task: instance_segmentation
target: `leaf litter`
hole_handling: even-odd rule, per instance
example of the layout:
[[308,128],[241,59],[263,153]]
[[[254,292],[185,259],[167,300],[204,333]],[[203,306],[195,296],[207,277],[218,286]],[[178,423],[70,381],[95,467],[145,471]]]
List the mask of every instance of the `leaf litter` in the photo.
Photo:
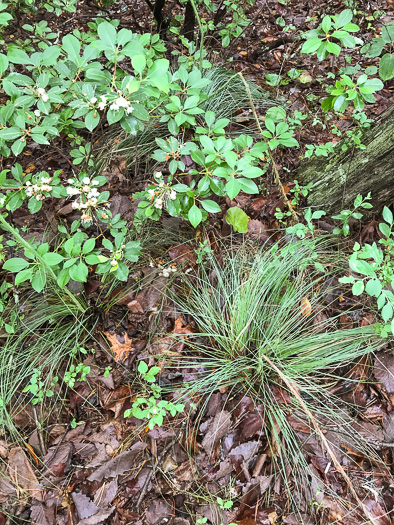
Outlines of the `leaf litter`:
[[[165,360],[183,353],[189,336],[197,332],[192,319],[184,319],[169,305],[166,310],[161,303],[168,283],[158,269],[147,266],[141,270],[144,285],[137,290],[132,282],[118,292],[124,296],[115,301],[119,307],[125,307],[106,319],[108,326],[103,333],[111,346],[112,360],[99,353],[102,369],[110,362],[114,370],[109,383],[101,382],[99,374],[92,374],[87,387],[70,404],[70,411],[87,422],[70,431],[62,418],[51,424],[45,438],[46,453],[38,469],[29,449],[5,445],[1,451],[0,501],[5,512],[13,512],[17,503],[21,518],[42,525],[78,523],[85,525],[136,523],[190,525],[199,517],[217,525],[233,522],[242,525],[283,523],[304,524],[339,522],[345,525],[361,524],[365,518],[360,510],[346,508],[334,495],[347,499],[348,490],[309,421],[296,412],[288,413],[287,418],[309,463],[311,484],[295,492],[300,514],[288,512],[288,496],[284,476],[290,465],[283,464],[283,474],[272,473],[272,459],[278,452],[282,436],[279,430],[269,443],[263,430],[268,425],[263,405],[254,406],[247,392],[234,398],[232,392],[212,392],[212,401],[200,420],[191,412],[190,429],[179,430],[180,423],[168,420],[162,428],[148,432],[135,420],[125,420],[122,415],[133,399],[133,389],[128,382],[135,373],[138,358],[158,357]],[[335,457],[347,470],[364,503],[377,525],[389,525],[394,503],[392,480],[381,466],[382,458],[389,466],[393,461],[394,444],[394,360],[391,348],[377,354],[374,362],[357,363],[332,389],[344,402],[348,428],[328,430],[325,435],[334,446]],[[239,56],[241,67],[246,67],[269,90],[262,71],[279,72],[284,55],[293,45],[273,22],[277,15],[286,16],[287,23],[305,28],[310,11],[306,6],[267,2],[270,24],[255,24],[253,31],[234,52]],[[238,206],[251,216],[246,236],[256,241],[267,242],[272,228],[279,226],[274,216],[277,207],[284,207],[274,187],[269,189],[267,197],[238,199],[227,203],[229,207]],[[123,158],[113,160],[110,174],[115,192],[111,204],[113,213],[132,213],[128,197],[124,192],[126,164]],[[284,87],[293,109],[302,109],[307,89],[316,90],[315,77],[326,73],[324,65],[318,65],[319,71],[307,71],[313,82],[291,88]],[[191,268],[198,274],[195,251],[182,244],[174,244],[168,251],[168,259]],[[353,430],[358,430],[382,456],[367,457],[358,452]],[[42,233],[41,226],[21,210],[14,215],[15,224],[29,227],[37,240]],[[352,320],[347,313],[341,313],[339,322],[345,330],[355,323],[365,326],[374,321],[366,316]],[[290,406],[289,392],[278,383],[271,392],[278,404]],[[20,428],[27,432],[37,431],[33,416],[27,411],[19,414]],[[224,491],[235,504],[231,510],[218,509],[217,496]],[[50,226],[56,229],[56,214],[69,217],[72,208],[63,207],[55,212],[48,210]],[[346,411],[346,401],[362,407],[361,416],[350,416]],[[361,233],[362,240],[375,238],[374,226],[370,223]],[[167,372],[163,364],[159,379],[170,384],[176,371]],[[301,313],[308,318],[312,307],[306,296],[300,306]],[[334,298],[338,312],[348,307],[347,297],[339,304],[339,289]],[[88,289],[91,298],[99,293],[102,284],[91,282]],[[308,59],[299,65],[291,54],[287,66],[309,68]],[[297,159],[282,159],[281,169],[297,165]],[[191,380],[196,372],[191,369],[178,372],[182,377]],[[327,141],[325,130],[318,128],[317,142]],[[135,512],[136,502],[145,489],[145,493],[140,512]],[[378,112],[384,111],[388,101],[380,97]],[[151,338],[155,322],[161,326],[161,333]],[[221,229],[213,227],[218,237],[227,227],[224,220]],[[160,463],[160,453],[170,445],[168,452]],[[324,324],[326,314],[322,309],[319,324]],[[202,504],[208,493],[213,501],[209,504]],[[140,9],[142,20],[146,20],[146,13]],[[126,318],[122,326],[119,312]],[[268,44],[268,50],[261,46],[261,42]],[[242,115],[246,122],[250,122],[248,115]],[[361,380],[354,389],[354,380]],[[371,407],[378,407],[372,416]]]

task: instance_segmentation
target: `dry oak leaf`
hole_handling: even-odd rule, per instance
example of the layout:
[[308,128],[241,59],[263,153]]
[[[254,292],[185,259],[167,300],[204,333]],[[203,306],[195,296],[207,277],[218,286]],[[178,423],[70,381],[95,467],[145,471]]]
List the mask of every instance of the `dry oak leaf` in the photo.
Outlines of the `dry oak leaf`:
[[121,336],[116,334],[111,335],[110,333],[104,331],[104,334],[111,346],[114,356],[115,361],[120,362],[124,361],[128,356],[129,353],[132,348],[131,344],[132,344],[131,340],[128,337],[127,333]]

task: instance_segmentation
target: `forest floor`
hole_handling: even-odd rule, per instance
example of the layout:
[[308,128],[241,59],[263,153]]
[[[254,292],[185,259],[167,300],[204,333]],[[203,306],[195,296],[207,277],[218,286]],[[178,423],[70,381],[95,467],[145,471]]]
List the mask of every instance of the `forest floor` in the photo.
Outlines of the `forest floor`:
[[[22,404],[14,414],[14,423],[23,439],[16,445],[7,433],[1,436],[0,450],[5,476],[0,479],[0,524],[15,523],[82,525],[114,524],[187,525],[198,523],[253,525],[339,523],[357,525],[365,522],[365,511],[358,506],[338,464],[342,467],[376,525],[394,524],[394,355],[386,344],[373,356],[364,357],[345,369],[330,391],[345,403],[353,403],[352,424],[369,445],[374,455],[362,454],[346,428],[326,430],[325,435],[334,448],[337,463],[332,460],[322,440],[309,423],[289,409],[287,417],[309,469],[301,489],[293,479],[289,465],[276,470],[274,457],[282,438],[279,427],[268,432],[263,400],[259,403],[248,389],[224,387],[194,400],[201,409],[165,418],[163,424],[150,429],[138,419],[123,417],[144,388],[137,368],[141,360],[161,366],[158,382],[162,387],[178,380],[191,381],[195,372],[190,368],[176,370],[167,365],[182,352],[198,328],[191,316],[182,314],[167,293],[168,280],[161,267],[169,262],[198,276],[207,246],[220,259],[247,243],[256,250],[283,226],[275,216],[276,208],[286,209],[279,191],[268,172],[258,196],[241,195],[226,204],[240,206],[251,218],[247,235],[231,234],[231,228],[220,214],[197,232],[167,217],[146,232],[152,250],[145,252],[137,270],[103,303],[105,284],[93,279],[74,291],[85,295],[95,321],[86,327],[84,366],[91,368],[84,381],[77,381],[56,403]],[[258,2],[248,11],[253,23],[225,49],[214,43],[208,57],[214,64],[234,69],[258,84],[293,115],[296,110],[306,116],[295,136],[302,149],[279,157],[277,167],[286,193],[290,198],[301,156],[309,143],[317,145],[339,140],[353,124],[350,118],[335,116],[328,122],[319,105],[329,74],[343,65],[329,59],[318,63],[295,51],[300,42],[288,36],[277,23],[280,16],[299,31],[310,28],[306,20],[318,11],[333,14],[342,11],[344,3],[321,0],[318,6],[310,2]],[[121,212],[131,223],[136,207],[130,196],[147,185],[142,164],[130,173],[120,153],[113,157],[104,173],[109,181],[112,214]],[[345,330],[374,323],[376,319],[367,300],[358,301],[345,286],[336,281],[330,299],[321,307],[320,318],[336,317],[339,328]],[[32,216],[24,206],[11,215],[14,225],[25,230],[27,238],[43,239],[46,229],[55,227],[59,217],[71,223],[74,211],[55,204]],[[57,149],[41,146],[26,151],[21,162],[24,170],[70,170],[69,146],[59,139]],[[121,25],[139,33],[154,31],[151,11],[144,2],[125,1],[121,7],[108,7],[107,17],[121,20]],[[73,14],[65,14],[57,18],[43,10],[34,15],[36,20],[46,19],[50,28],[63,34],[85,26],[101,10],[87,1]],[[361,223],[354,221],[344,249],[352,247],[354,243],[380,239],[376,219]],[[365,17],[382,8],[386,12],[379,25],[393,21],[392,4],[357,2],[366,36],[372,32]],[[373,120],[392,104],[393,86],[386,86],[365,109],[367,116]],[[290,401],[287,390],[279,382],[270,394],[285,408]],[[13,41],[27,38],[21,24],[33,21],[28,14],[6,36]],[[351,61],[365,67],[377,64],[377,60],[350,53]],[[286,81],[276,87],[268,84],[266,74],[280,75]],[[239,114],[239,123],[255,125],[249,110]],[[329,231],[336,222],[328,219],[319,228]],[[15,473],[23,473],[22,489],[15,480]],[[164,15],[175,14],[179,8],[176,2]],[[181,49],[173,40],[167,40],[168,49]],[[3,160],[3,168],[11,167],[12,158]],[[277,232],[275,242],[283,236]]]

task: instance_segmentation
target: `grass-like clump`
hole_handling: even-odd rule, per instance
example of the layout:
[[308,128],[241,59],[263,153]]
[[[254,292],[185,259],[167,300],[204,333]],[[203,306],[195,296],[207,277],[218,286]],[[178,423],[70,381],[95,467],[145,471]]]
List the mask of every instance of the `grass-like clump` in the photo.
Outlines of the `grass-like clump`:
[[[272,473],[281,474],[288,488],[301,491],[310,485],[311,473],[303,452],[300,436],[289,423],[289,415],[296,415],[319,441],[325,454],[342,473],[346,481],[350,482],[342,468],[335,459],[335,445],[326,441],[325,430],[343,428],[343,444],[356,442],[366,455],[376,454],[352,426],[354,415],[349,404],[330,393],[329,389],[339,381],[345,371],[360,358],[380,347],[383,342],[371,326],[343,330],[340,326],[339,315],[333,304],[335,297],[334,285],[336,276],[341,269],[338,256],[331,251],[326,241],[312,239],[265,246],[256,253],[244,246],[234,252],[225,251],[220,263],[213,255],[197,277],[192,277],[178,304],[184,314],[191,317],[197,326],[196,332],[189,337],[187,350],[179,360],[181,366],[198,370],[195,380],[183,385],[185,397],[201,399],[201,395],[208,397],[219,389],[229,389],[232,397],[235,392],[251,396],[256,405],[264,405],[264,430],[268,453],[272,459]],[[328,315],[320,315],[324,308]],[[330,311],[337,312],[330,317]]]

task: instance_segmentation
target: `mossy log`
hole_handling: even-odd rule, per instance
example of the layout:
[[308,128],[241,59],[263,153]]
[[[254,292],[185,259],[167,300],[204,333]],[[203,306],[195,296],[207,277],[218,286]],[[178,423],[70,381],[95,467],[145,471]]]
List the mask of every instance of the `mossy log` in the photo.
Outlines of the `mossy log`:
[[361,142],[366,146],[365,150],[350,148],[344,152],[335,153],[328,157],[317,157],[303,161],[299,167],[297,177],[304,185],[313,181],[313,186],[308,195],[308,205],[316,209],[322,209],[329,213],[336,213],[351,206],[357,194],[367,195],[371,191],[373,212],[379,212],[385,205],[390,206],[394,201],[394,105],[387,109],[364,135]]

